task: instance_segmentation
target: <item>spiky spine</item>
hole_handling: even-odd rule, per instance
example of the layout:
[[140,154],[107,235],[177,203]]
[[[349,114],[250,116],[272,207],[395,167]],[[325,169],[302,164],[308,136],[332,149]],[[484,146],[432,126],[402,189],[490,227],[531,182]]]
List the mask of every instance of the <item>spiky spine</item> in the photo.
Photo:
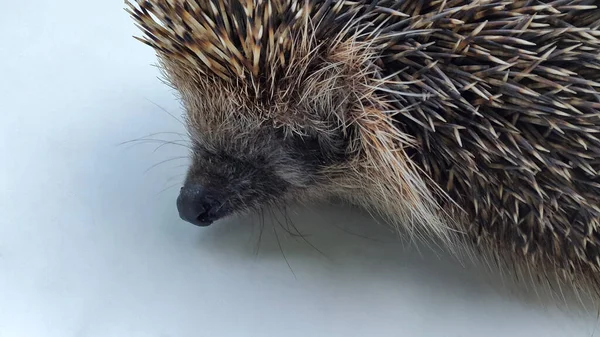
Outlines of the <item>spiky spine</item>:
[[[311,61],[325,53],[346,48],[348,55],[341,57],[340,63],[355,63],[358,109],[349,113],[348,123],[356,124],[360,134],[355,146],[360,158],[352,165],[358,173],[348,180],[348,186],[358,186],[357,179],[370,180],[371,194],[360,200],[396,220],[414,217],[431,231],[448,238],[447,225],[466,233],[479,246],[495,252],[511,251],[510,257],[531,266],[538,264],[562,272],[567,279],[583,276],[595,281],[599,271],[600,169],[600,97],[598,91],[600,79],[600,11],[593,0],[526,1],[416,1],[254,1],[250,0],[140,1],[137,8],[130,4],[130,12],[146,34],[144,41],[157,50],[165,66],[185,71],[195,82],[216,76],[244,88],[245,101],[270,103],[254,110],[267,115],[272,109],[267,105],[298,97],[274,97],[277,88],[294,86],[294,81],[303,81]],[[372,166],[379,166],[379,174],[373,174]]]

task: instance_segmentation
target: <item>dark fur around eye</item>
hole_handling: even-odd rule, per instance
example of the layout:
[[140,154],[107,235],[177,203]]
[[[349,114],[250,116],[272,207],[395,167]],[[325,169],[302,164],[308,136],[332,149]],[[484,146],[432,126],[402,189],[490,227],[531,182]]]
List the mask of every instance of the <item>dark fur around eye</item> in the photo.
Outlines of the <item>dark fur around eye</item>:
[[284,142],[289,151],[304,162],[313,166],[324,166],[333,165],[347,160],[348,155],[347,151],[349,140],[352,136],[351,134],[341,135],[343,134],[323,135],[296,135],[292,137],[287,137]]

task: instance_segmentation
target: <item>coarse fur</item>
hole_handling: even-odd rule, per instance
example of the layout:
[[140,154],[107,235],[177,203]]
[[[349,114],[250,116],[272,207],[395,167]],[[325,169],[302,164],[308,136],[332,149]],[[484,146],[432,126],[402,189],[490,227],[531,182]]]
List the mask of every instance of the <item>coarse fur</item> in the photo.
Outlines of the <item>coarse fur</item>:
[[226,215],[290,201],[340,197],[386,217],[390,223],[422,238],[439,237],[451,248],[466,248],[518,271],[534,272],[540,282],[552,278],[586,290],[597,291],[600,262],[600,137],[600,11],[597,0],[524,1],[407,0],[357,1],[331,0],[139,0],[127,9],[145,35],[141,40],[155,49],[166,78],[182,97],[193,147],[192,162],[186,179],[220,192]]

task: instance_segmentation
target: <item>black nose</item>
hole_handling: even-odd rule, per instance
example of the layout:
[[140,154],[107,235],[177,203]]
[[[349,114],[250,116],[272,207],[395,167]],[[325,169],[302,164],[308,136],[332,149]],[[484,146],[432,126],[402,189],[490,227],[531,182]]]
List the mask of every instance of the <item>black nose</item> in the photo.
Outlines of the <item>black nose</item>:
[[209,194],[201,185],[187,185],[182,187],[179,195],[177,199],[177,208],[181,219],[198,226],[207,226],[213,223],[218,218],[217,214],[220,207],[220,203],[212,197]]

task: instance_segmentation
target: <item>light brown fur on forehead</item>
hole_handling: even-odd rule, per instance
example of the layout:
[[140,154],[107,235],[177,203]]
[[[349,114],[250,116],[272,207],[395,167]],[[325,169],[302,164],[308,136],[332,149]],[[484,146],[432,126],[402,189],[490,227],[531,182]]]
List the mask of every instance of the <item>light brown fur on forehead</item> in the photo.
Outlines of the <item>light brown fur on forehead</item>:
[[[298,3],[291,1],[190,1],[137,1],[139,9],[129,3],[129,11],[147,35],[141,40],[155,49],[168,80],[181,94],[189,113],[212,114],[201,118],[229,118],[229,114],[238,114],[238,119],[254,118],[253,122],[271,120],[275,126],[287,125],[300,132],[299,128],[318,122],[317,118],[305,118],[315,111],[335,112],[346,102],[337,95],[342,87],[348,93],[349,86],[363,62],[365,47],[343,38],[351,27],[337,30],[338,36],[329,36],[329,43],[319,42],[315,36],[318,29],[315,25],[324,26],[322,22],[314,23],[316,10],[311,2]],[[341,9],[336,6],[327,14],[330,18]],[[320,66],[318,70],[312,68],[316,65]],[[298,107],[303,111],[292,111]]]
[[[301,63],[296,58],[308,55],[315,46],[315,41],[310,40],[306,34],[298,35],[299,27],[306,24],[311,9],[301,7],[294,1],[225,1],[137,1],[139,9],[126,1],[130,7],[129,11],[146,33],[146,38],[141,40],[155,49],[161,58],[178,63],[179,68],[188,70],[189,74],[195,74],[197,78],[216,77],[231,83],[242,83],[248,86],[248,93],[257,95],[266,90],[274,93],[274,79],[293,68],[288,65]],[[272,80],[264,82],[260,77]]]

